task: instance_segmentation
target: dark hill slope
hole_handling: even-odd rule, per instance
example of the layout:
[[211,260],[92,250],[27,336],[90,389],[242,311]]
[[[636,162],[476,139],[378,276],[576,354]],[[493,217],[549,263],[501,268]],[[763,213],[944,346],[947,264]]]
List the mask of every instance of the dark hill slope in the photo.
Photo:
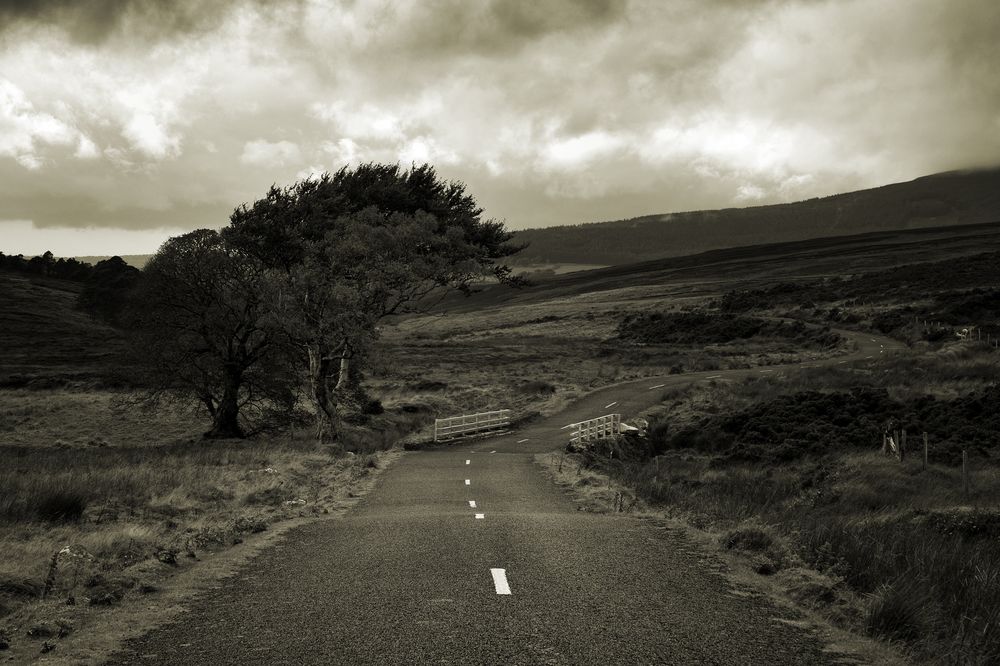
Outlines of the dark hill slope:
[[121,348],[120,333],[76,308],[81,283],[0,270],[0,386],[43,385],[64,384],[68,382],[93,382],[106,380]]
[[[526,288],[518,290],[492,285],[469,297],[451,297],[441,304],[443,310],[457,312],[515,303],[534,303],[603,291],[649,285],[684,284],[691,294],[717,293],[739,287],[763,286],[775,282],[791,282],[882,271],[907,264],[952,261],[959,270],[967,257],[1000,250],[1000,225],[996,223],[882,232],[763,245],[720,249],[682,257],[673,257],[563,274],[542,280]],[[983,278],[983,283],[995,281],[999,267]]]
[[516,259],[518,264],[569,263],[615,265],[657,258],[687,255],[719,248],[745,246],[881,231],[982,223],[1000,220],[1000,168],[987,170],[943,173],[924,177],[908,182],[787,204],[646,216],[627,220],[519,231],[516,240],[530,244]]

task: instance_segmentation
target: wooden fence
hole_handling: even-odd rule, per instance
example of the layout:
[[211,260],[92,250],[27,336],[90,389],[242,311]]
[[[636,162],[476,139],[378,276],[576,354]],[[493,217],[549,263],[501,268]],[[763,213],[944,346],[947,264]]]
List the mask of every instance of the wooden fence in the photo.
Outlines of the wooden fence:
[[511,419],[511,410],[507,409],[452,417],[440,419],[435,419],[434,430],[434,441],[438,441],[480,433],[498,429],[509,426]]
[[609,414],[603,416],[571,424],[570,443],[575,444],[608,438],[618,434],[621,428],[621,414]]

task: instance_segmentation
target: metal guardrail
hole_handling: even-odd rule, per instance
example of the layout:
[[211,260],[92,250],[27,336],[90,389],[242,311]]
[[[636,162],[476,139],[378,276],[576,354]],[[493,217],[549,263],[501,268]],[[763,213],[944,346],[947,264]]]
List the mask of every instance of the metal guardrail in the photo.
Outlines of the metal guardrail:
[[494,411],[436,419],[434,425],[434,442],[484,432],[509,426],[511,421],[511,410],[507,409]]
[[570,442],[573,444],[604,439],[618,434],[621,429],[621,414],[610,414],[576,423],[570,424],[573,429],[570,434]]

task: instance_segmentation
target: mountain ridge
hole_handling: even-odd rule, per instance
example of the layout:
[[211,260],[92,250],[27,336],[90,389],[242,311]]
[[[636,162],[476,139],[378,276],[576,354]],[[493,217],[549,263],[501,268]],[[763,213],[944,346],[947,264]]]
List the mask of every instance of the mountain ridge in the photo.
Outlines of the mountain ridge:
[[519,265],[572,263],[611,265],[693,254],[715,249],[859,234],[871,232],[985,223],[1000,220],[1000,167],[985,169],[957,170],[928,175],[904,182],[788,203],[744,207],[655,214],[619,220],[523,230],[515,232],[515,241],[529,244],[513,261]]

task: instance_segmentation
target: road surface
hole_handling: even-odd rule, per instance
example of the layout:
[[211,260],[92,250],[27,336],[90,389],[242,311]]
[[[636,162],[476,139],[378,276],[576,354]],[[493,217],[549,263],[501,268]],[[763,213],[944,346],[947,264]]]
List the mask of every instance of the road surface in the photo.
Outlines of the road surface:
[[[344,517],[295,528],[219,588],[194,599],[179,619],[125,645],[110,663],[213,665],[236,664],[808,664],[844,663],[810,634],[788,622],[788,614],[763,601],[735,594],[706,557],[677,533],[625,515],[597,515],[579,511],[566,494],[542,476],[532,457],[535,452],[552,451],[567,440],[566,424],[614,411],[628,417],[656,403],[665,389],[711,378],[735,379],[782,367],[678,375],[612,386],[586,396],[561,413],[510,434],[441,449],[408,454],[384,474],[374,492]],[[859,345],[856,353],[823,363],[864,360],[898,344],[846,332]]]

